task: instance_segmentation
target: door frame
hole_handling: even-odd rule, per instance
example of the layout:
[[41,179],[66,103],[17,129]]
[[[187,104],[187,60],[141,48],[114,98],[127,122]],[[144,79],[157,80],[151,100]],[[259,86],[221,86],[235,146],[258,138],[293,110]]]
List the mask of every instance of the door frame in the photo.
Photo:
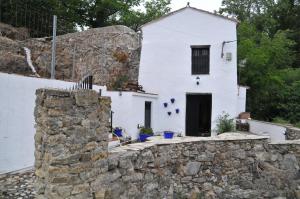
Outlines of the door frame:
[[[210,121],[211,121],[210,128],[212,128],[212,120],[213,104],[213,93],[209,92],[205,92],[201,93],[197,92],[186,92],[185,95],[185,116],[184,120],[185,124],[185,128],[184,133],[186,137],[188,135],[186,133],[187,129],[187,96],[190,95],[200,95],[198,96],[205,95],[210,95],[211,97],[211,114],[210,118],[211,116]],[[212,131],[212,129],[209,130]],[[210,134],[212,134],[211,132]]]

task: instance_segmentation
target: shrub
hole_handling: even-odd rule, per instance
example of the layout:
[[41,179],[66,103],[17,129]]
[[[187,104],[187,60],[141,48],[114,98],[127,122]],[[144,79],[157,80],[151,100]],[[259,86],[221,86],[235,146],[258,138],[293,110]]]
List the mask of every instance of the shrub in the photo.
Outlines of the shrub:
[[233,118],[230,118],[229,114],[225,113],[222,115],[218,116],[217,121],[216,128],[217,134],[221,134],[222,133],[235,131],[235,123]]
[[300,122],[298,122],[294,124],[295,127],[300,128]]
[[151,136],[153,135],[153,131],[152,128],[144,128],[146,127],[140,129],[140,134],[152,135]]
[[127,62],[127,61],[129,57],[128,53],[121,51],[115,51],[113,54],[113,55],[116,59],[117,61],[123,63]]
[[122,89],[128,81],[128,79],[129,79],[127,75],[118,75],[116,79],[112,84],[112,89],[115,90]]
[[283,118],[279,117],[275,117],[275,119],[274,117],[272,121],[273,123],[284,124],[289,124],[289,121],[288,121]]

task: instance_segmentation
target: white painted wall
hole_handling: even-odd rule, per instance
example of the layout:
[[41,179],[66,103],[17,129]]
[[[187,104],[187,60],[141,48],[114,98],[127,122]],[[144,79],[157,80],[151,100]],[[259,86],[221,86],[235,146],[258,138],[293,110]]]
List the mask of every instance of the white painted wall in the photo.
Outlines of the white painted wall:
[[154,120],[156,113],[156,101],[158,96],[153,94],[147,94],[132,92],[128,92],[108,91],[103,93],[103,95],[110,96],[112,101],[111,109],[114,112],[113,117],[113,127],[121,127],[125,130],[126,134],[131,136],[133,139],[137,139],[139,133],[138,124],[144,127],[145,107],[145,102],[147,101],[152,102],[151,109],[152,107],[152,121],[151,125],[152,127],[156,125]]
[[[0,73],[0,91],[1,95],[0,100],[0,173],[24,168],[33,165],[34,161],[34,138],[35,130],[34,126],[35,122],[34,120],[35,94],[36,89],[48,87],[55,88],[70,88],[73,84],[72,82],[68,82],[38,78],[24,77],[24,76]],[[105,93],[106,87],[93,86],[95,90],[99,91],[100,87]]]
[[271,142],[280,142],[285,140],[285,135],[286,127],[272,123],[254,120],[247,120],[248,123],[250,128],[249,131],[258,135],[266,135],[270,136]]
[[247,87],[238,86],[237,90],[238,89],[237,105],[237,115],[241,113],[246,111],[246,97]]
[[[228,113],[233,117],[237,117],[237,96],[238,94],[237,85],[236,42],[226,44],[224,48],[224,53],[228,52],[232,52],[232,61],[229,62],[221,58],[222,42],[236,40],[236,23],[222,18],[205,13],[197,11],[191,8],[187,8],[170,16],[153,23],[148,24],[142,28],[143,36],[141,58],[139,73],[139,82],[147,92],[158,93],[157,113],[154,119],[156,122],[155,131],[171,130],[185,133],[186,94],[191,93],[212,93],[212,129],[215,129],[215,119],[224,111]],[[210,45],[210,75],[191,75],[191,45]],[[166,108],[162,107],[164,102],[170,102],[170,98],[176,98],[175,104]],[[196,86],[196,77],[200,76],[200,85]],[[180,114],[174,114],[175,108],[180,108]],[[168,116],[166,111],[172,111],[172,115]]]

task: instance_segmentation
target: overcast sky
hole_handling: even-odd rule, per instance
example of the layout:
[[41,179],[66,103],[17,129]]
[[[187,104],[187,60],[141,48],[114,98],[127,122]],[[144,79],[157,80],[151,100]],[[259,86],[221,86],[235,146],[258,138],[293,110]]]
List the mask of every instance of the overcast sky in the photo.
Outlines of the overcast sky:
[[221,5],[222,0],[171,0],[171,5],[172,11],[179,9],[186,6],[188,1],[189,3],[190,1],[190,6],[209,11],[219,10],[219,9]]

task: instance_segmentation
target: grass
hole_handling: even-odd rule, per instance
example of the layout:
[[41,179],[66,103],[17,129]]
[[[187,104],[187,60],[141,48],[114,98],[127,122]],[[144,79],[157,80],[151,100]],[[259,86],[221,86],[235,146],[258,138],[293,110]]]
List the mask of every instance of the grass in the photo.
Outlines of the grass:
[[298,122],[294,124],[295,127],[300,128],[300,122]]
[[285,125],[293,125],[295,127],[300,128],[300,121],[292,124],[288,121],[280,117],[276,117],[271,121],[274,123]]

